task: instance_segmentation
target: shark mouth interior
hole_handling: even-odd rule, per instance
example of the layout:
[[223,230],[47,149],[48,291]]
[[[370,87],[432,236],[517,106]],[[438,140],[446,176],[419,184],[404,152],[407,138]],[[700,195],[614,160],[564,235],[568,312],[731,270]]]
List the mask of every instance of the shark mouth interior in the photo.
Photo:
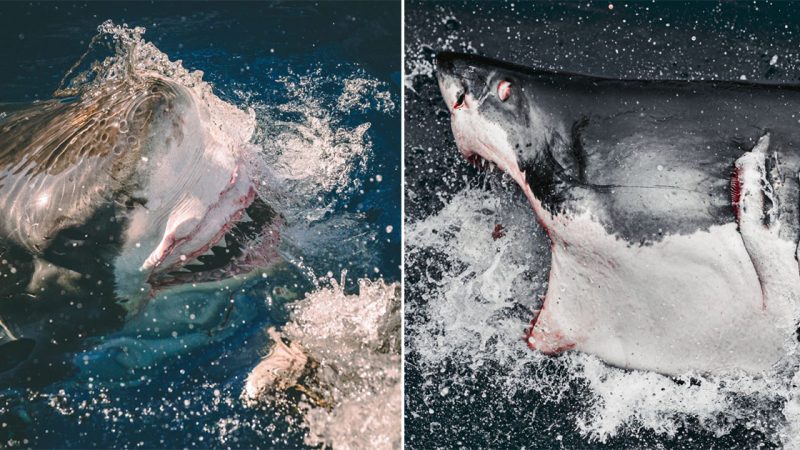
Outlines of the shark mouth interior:
[[497,166],[494,162],[483,157],[477,153],[472,153],[468,155],[465,155],[465,159],[474,167],[480,171],[489,172],[494,172]]
[[248,207],[244,209],[239,218],[229,224],[227,232],[203,254],[181,263],[167,272],[154,272],[149,279],[150,285],[155,289],[181,284],[216,281],[250,271],[257,267],[266,265],[269,261],[279,238],[278,229],[280,219],[277,212],[257,196]]

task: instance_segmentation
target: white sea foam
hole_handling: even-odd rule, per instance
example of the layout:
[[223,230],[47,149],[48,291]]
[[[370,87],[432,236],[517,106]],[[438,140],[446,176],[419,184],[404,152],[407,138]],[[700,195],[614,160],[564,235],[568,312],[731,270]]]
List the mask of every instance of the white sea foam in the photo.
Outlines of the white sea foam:
[[354,69],[345,76],[328,74],[320,67],[297,73],[293,68],[275,77],[284,92],[278,102],[255,99],[251,93],[239,90],[235,93],[243,102],[255,110],[258,124],[254,143],[262,149],[255,164],[266,181],[259,188],[263,195],[272,200],[287,220],[287,227],[283,230],[284,256],[300,265],[301,258],[325,255],[343,259],[359,255],[358,267],[371,267],[375,266],[374,253],[369,249],[379,231],[363,227],[363,213],[344,210],[341,205],[363,188],[363,182],[374,160],[371,132],[372,123],[366,118],[378,114],[388,118],[397,113],[396,98],[386,84],[368,76],[360,69]]
[[[366,169],[372,155],[372,142],[368,131],[373,124],[356,116],[354,120],[348,120],[353,114],[370,110],[389,115],[395,113],[396,105],[388,86],[355,70],[347,77],[326,75],[321,67],[303,73],[296,73],[290,69],[288,74],[277,77],[277,81],[284,87],[286,101],[278,104],[255,101],[249,104],[258,112],[260,132],[256,142],[265,149],[263,158],[275,175],[286,184],[286,190],[312,197],[332,192],[340,195],[359,186],[358,173]],[[247,101],[246,95],[240,94]]]
[[316,373],[320,385],[330,393],[334,403],[333,409],[314,407],[305,414],[310,431],[307,441],[310,445],[323,444],[342,449],[371,448],[379,449],[400,448],[401,397],[402,393],[400,370],[400,289],[397,283],[389,284],[379,281],[360,280],[358,295],[346,295],[342,286],[333,281],[329,288],[316,291],[294,306],[293,321],[285,328],[289,338],[303,343],[310,356],[321,363]]
[[337,110],[344,112],[348,112],[352,110],[357,110],[363,112],[371,110],[387,113],[392,112],[395,108],[395,104],[390,91],[387,90],[383,83],[377,80],[358,77],[343,80],[344,84],[344,88],[337,101]]
[[[324,445],[342,449],[369,448],[383,449],[400,448],[401,439],[400,430],[402,389],[400,371],[400,306],[399,285],[363,279],[359,281],[358,294],[348,295],[341,284],[330,278],[328,286],[308,294],[303,300],[292,305],[292,319],[283,329],[283,337],[292,341],[292,348],[302,352],[302,364],[307,366],[306,359],[313,361],[310,379],[306,378],[307,388],[315,392],[312,397],[320,397],[317,401],[300,404],[308,430],[306,441],[308,445]],[[280,389],[275,393],[273,372],[284,365],[284,360],[276,360],[272,352],[265,362],[255,367],[245,383],[243,398],[247,405],[258,399],[280,402],[283,394]],[[285,383],[280,377],[276,382]],[[291,379],[290,384],[299,382]]]

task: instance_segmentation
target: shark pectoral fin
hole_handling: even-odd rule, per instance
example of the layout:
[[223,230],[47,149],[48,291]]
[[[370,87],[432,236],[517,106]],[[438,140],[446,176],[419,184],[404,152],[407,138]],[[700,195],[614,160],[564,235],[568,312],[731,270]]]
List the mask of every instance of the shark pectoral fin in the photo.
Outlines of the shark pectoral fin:
[[38,295],[45,292],[69,293],[73,293],[77,291],[77,283],[81,278],[81,274],[72,270],[62,267],[40,258],[34,258],[34,271],[26,289],[29,294]]
[[752,263],[762,290],[761,310],[796,300],[789,297],[800,291],[800,269],[797,262],[797,246],[780,237],[779,233],[781,226],[778,201],[778,197],[775,193],[776,184],[780,178],[776,168],[769,169],[767,164],[770,136],[768,132],[760,138],[754,148],[735,161],[735,171],[732,182],[733,203],[742,241]]
[[575,347],[576,343],[565,331],[559,328],[546,307],[546,300],[545,304],[540,312],[532,321],[531,325],[526,334],[526,342],[530,348],[544,353],[548,355],[554,355],[571,349]]
[[757,143],[751,151],[744,154],[735,162],[735,172],[732,182],[732,200],[740,230],[744,234],[758,233],[762,230],[775,230],[779,228],[776,200],[772,183],[774,177],[768,172],[766,163],[770,140],[770,135],[767,133],[759,139]]

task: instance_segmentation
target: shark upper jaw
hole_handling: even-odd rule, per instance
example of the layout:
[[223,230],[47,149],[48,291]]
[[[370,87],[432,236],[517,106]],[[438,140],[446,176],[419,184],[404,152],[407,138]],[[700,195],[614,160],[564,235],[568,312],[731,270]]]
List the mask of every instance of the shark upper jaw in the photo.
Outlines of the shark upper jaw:
[[444,70],[440,70],[437,75],[439,87],[450,114],[452,132],[459,150],[467,161],[477,168],[493,171],[496,167],[510,175],[524,190],[528,190],[525,174],[521,171],[517,156],[508,141],[508,134],[500,125],[486,119],[480,114],[481,98],[477,98],[470,92],[465,92],[458,78]]
[[137,313],[147,301],[166,289],[182,284],[218,281],[267,266],[277,258],[276,248],[280,238],[278,230],[282,223],[281,219],[258,195],[244,165],[237,165],[233,171],[228,185],[211,204],[189,210],[178,208],[170,212],[159,241],[143,242],[128,242],[128,247],[115,261],[116,292],[121,304],[132,313]]
[[[216,202],[200,208],[194,208],[184,211],[177,208],[167,221],[164,234],[158,245],[146,259],[139,270],[144,271],[162,272],[166,269],[179,267],[205,253],[225,235],[244,214],[245,210],[255,199],[255,189],[246,177],[240,177],[241,166],[237,165],[234,169],[229,183],[220,194]],[[205,210],[202,217],[197,221],[197,209]],[[207,242],[202,236],[212,236]]]
[[[153,289],[182,282],[195,281],[203,281],[203,271],[194,272],[186,267],[199,268],[205,264],[197,258],[201,256],[216,256],[222,253],[231,253],[227,246],[228,240],[226,236],[243,219],[251,221],[246,211],[255,198],[255,190],[251,187],[246,194],[235,199],[233,204],[242,206],[230,214],[208,242],[199,241],[195,243],[192,237],[198,230],[216,225],[217,221],[211,216],[214,212],[213,206],[189,234],[180,236],[173,232],[166,235],[159,246],[153,253],[154,258],[148,258],[141,270],[152,269],[148,282]],[[216,253],[212,248],[218,248]],[[232,261],[234,256],[230,255]]]

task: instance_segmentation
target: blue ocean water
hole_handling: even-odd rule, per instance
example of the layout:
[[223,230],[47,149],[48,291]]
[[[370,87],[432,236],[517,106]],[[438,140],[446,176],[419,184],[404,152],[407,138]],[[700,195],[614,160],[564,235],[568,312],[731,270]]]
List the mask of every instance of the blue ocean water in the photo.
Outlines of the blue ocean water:
[[[796,420],[785,406],[786,391],[773,395],[779,388],[743,378],[674,380],[653,374],[615,369],[574,353],[548,358],[529,350],[522,339],[540,295],[545,294],[549,267],[549,243],[516,185],[498,175],[476,172],[457,150],[450,128],[450,115],[441,97],[434,72],[435,55],[442,50],[472,53],[532,67],[616,78],[748,80],[787,83],[799,81],[797,2],[686,1],[642,2],[603,1],[505,2],[406,1],[405,166],[406,275],[405,284],[406,379],[405,440],[407,449],[448,448],[604,448],[710,449],[791,447]],[[507,233],[505,239],[492,240],[492,229],[502,223]]]
[[[144,37],[173,61],[180,60],[186,69],[201,70],[217,96],[241,109],[253,109],[258,123],[254,140],[266,154],[304,150],[285,143],[300,129],[318,134],[349,162],[341,167],[346,176],[328,180],[331,185],[294,193],[299,196],[314,194],[312,198],[295,199],[283,255],[286,260],[266,279],[251,281],[235,297],[236,307],[232,316],[237,325],[224,339],[215,340],[172,358],[163,359],[125,379],[113,379],[107,372],[118,355],[98,344],[79,357],[86,365],[79,374],[44,387],[21,387],[3,393],[0,440],[11,446],[46,448],[140,447],[145,448],[274,448],[303,447],[306,430],[300,411],[294,405],[245,407],[239,399],[245,377],[267,350],[266,326],[286,323],[289,315],[286,305],[319,287],[319,277],[345,275],[345,290],[353,293],[360,278],[395,282],[400,280],[400,48],[400,4],[278,2],[256,3],[67,3],[32,3],[0,4],[0,102],[28,102],[50,98],[67,71],[87,49],[100,24],[105,21],[147,28]],[[297,158],[295,164],[312,166],[318,162]],[[342,104],[342,98],[349,92],[354,102]]]

